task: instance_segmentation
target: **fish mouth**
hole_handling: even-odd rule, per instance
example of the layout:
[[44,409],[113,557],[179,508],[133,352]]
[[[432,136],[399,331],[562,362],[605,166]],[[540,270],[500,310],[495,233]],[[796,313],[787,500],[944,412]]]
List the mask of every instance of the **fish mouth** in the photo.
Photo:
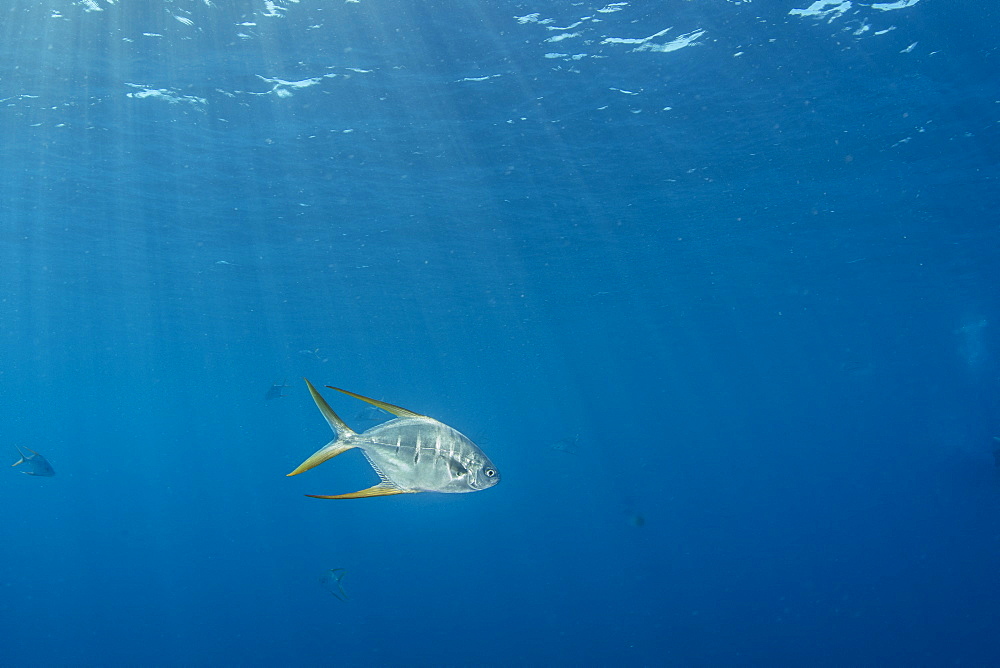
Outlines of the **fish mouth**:
[[500,482],[500,474],[498,473],[491,477],[481,478],[476,480],[473,486],[477,491],[487,489],[496,485]]

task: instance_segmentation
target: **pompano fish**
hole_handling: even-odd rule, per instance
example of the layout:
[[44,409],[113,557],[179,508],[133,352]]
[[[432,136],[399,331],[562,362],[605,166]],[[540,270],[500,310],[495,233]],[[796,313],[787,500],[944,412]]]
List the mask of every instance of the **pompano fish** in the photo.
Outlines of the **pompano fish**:
[[26,447],[23,450],[27,450],[30,454],[26,455],[22,451],[21,447],[15,445],[19,455],[20,459],[11,466],[17,466],[25,463],[30,470],[24,470],[23,473],[34,476],[51,477],[55,475],[54,469],[42,455]]
[[434,419],[397,406],[362,396],[336,387],[328,387],[371,404],[396,416],[391,420],[360,433],[356,433],[342,421],[308,380],[304,379],[317,406],[335,433],[335,439],[313,454],[288,475],[293,476],[310,469],[350,449],[360,448],[381,480],[379,484],[357,492],[330,496],[306,495],[314,498],[345,499],[430,491],[448,493],[473,492],[491,487],[499,482],[500,476],[492,462],[471,440],[456,430]]

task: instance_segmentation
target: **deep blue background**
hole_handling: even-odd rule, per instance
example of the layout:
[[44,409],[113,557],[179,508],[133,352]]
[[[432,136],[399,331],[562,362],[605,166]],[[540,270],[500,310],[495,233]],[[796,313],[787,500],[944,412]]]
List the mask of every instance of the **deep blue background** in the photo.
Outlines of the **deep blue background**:
[[[42,451],[59,473],[47,480],[0,470],[0,663],[7,665],[415,665],[989,665],[1000,661],[995,625],[1000,609],[1000,479],[991,453],[998,419],[1000,68],[994,4],[925,1],[894,11],[858,4],[841,14],[790,16],[808,2],[633,2],[615,11],[573,2],[289,2],[269,13],[264,2],[7,1],[0,16],[0,440]],[[331,437],[299,377],[385,399],[443,420],[477,440],[503,473],[502,484],[479,495],[418,495],[338,502],[302,497],[353,491],[376,482],[367,464],[353,451],[295,479],[283,475]],[[694,45],[658,54],[603,38],[643,38],[673,26],[656,44],[704,29]],[[319,581],[328,568],[346,568],[347,603],[334,599]],[[328,397],[348,422],[364,428],[359,401]],[[286,398],[264,401],[267,387],[287,378]]]

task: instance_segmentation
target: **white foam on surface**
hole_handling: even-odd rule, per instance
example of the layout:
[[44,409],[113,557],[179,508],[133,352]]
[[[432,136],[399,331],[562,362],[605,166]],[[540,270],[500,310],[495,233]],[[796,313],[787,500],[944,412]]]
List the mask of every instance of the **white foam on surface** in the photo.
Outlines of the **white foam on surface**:
[[831,21],[841,16],[848,11],[852,7],[852,3],[848,0],[818,0],[811,4],[808,8],[802,9],[793,9],[789,11],[789,15],[798,15],[806,17],[823,18],[829,18]]
[[871,5],[872,8],[883,11],[888,11],[906,8],[917,4],[921,0],[901,0],[891,3],[875,3]]
[[465,77],[461,79],[457,80],[457,82],[479,82],[488,81],[492,79],[497,78],[503,76],[500,74],[494,74],[492,75],[488,75],[477,77]]
[[124,85],[137,89],[135,92],[126,93],[126,97],[134,99],[156,99],[165,101],[171,104],[186,103],[199,108],[207,105],[207,100],[201,97],[186,95],[182,95],[176,90],[161,88],[155,88],[139,84],[127,83]]
[[270,78],[259,75],[255,75],[265,82],[274,84],[270,91],[261,94],[272,94],[283,98],[293,96],[293,91],[317,85],[325,79],[341,76],[336,73],[331,73],[297,81],[289,81],[278,78]]
[[543,41],[546,42],[557,42],[572,38],[579,37],[582,33],[561,33],[563,34],[555,35]]
[[540,13],[534,13],[518,17],[514,17],[516,21],[520,24],[536,23],[542,25],[552,24],[554,20],[550,18],[544,19],[540,19]]
[[600,44],[642,44],[661,36],[673,29],[673,27],[669,27],[644,38],[624,38],[608,37],[602,40]]
[[632,50],[636,52],[641,52],[645,51],[663,53],[675,51],[698,43],[698,39],[704,35],[707,31],[699,29],[680,36],[669,42],[658,44],[650,42],[644,43]]

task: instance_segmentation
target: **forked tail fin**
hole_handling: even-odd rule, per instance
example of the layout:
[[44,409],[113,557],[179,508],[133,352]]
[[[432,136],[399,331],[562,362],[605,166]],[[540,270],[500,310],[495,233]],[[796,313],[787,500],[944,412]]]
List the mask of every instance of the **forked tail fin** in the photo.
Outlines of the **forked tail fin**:
[[308,380],[304,379],[315,403],[335,434],[335,439],[309,457],[287,476],[293,476],[310,469],[344,452],[357,446],[350,443],[350,439],[356,434],[333,410]]

